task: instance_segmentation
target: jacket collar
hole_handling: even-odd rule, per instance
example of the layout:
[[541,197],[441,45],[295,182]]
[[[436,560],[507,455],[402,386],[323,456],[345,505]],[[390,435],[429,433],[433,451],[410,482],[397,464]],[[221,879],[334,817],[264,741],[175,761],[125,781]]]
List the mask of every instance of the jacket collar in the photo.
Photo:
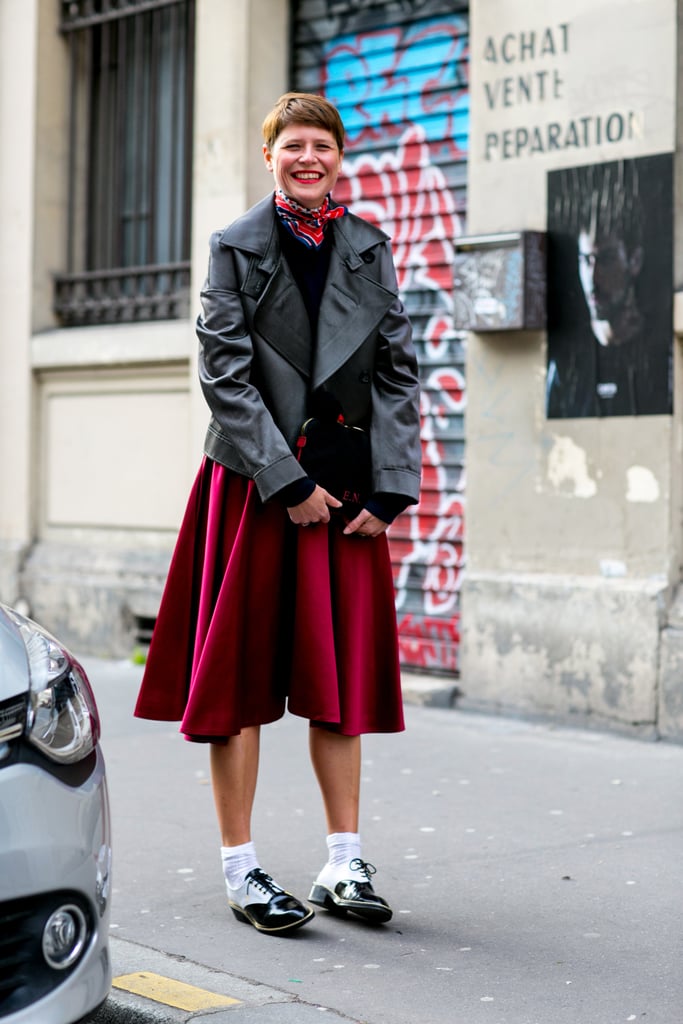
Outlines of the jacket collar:
[[[238,248],[253,255],[262,256],[260,267],[267,272],[273,272],[279,257],[279,244],[277,240],[277,219],[272,192],[226,228],[218,239],[221,245]],[[360,218],[349,214],[330,223],[335,236],[335,245],[341,258],[349,269],[357,271],[363,263],[363,255],[380,242],[390,238],[384,232]]]
[[272,273],[279,259],[279,244],[277,240],[277,222],[272,193],[270,194],[233,222],[223,231],[218,242],[223,246],[237,248],[254,255],[263,257],[260,262],[261,269],[268,273]]

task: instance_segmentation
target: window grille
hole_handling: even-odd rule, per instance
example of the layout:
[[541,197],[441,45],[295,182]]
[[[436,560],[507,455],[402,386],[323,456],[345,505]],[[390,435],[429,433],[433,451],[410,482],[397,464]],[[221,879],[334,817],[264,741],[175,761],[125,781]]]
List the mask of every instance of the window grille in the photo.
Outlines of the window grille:
[[60,28],[70,49],[71,70],[68,211],[66,269],[55,276],[54,310],[64,326],[175,318],[189,315],[193,53],[194,49],[194,0],[61,0]]

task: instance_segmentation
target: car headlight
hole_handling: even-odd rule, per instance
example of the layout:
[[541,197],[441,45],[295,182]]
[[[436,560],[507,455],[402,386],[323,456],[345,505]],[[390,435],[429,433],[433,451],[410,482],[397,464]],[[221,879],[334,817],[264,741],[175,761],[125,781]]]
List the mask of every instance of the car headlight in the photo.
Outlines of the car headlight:
[[98,740],[100,729],[95,700],[89,684],[80,666],[57,640],[35,623],[12,610],[8,610],[23,640],[28,660],[30,684],[30,698],[26,729],[27,739],[53,761],[65,764],[78,762],[92,752]]

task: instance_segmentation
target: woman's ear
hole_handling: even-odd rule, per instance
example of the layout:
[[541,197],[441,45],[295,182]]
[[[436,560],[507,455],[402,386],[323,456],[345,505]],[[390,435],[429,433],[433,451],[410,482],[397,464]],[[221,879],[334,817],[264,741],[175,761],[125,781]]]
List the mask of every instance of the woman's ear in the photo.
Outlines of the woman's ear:
[[272,172],[272,155],[268,146],[264,143],[262,147],[262,151],[264,156],[265,163],[268,170]]

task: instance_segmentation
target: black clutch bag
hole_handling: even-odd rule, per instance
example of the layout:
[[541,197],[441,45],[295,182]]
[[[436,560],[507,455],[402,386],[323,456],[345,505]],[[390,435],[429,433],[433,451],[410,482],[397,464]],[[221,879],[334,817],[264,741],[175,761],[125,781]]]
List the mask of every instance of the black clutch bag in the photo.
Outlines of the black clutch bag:
[[351,517],[356,515],[371,493],[371,470],[370,443],[368,435],[363,429],[346,425],[342,419],[330,420],[311,417],[303,423],[297,443],[297,458],[309,477],[343,503],[343,509],[338,510]]

